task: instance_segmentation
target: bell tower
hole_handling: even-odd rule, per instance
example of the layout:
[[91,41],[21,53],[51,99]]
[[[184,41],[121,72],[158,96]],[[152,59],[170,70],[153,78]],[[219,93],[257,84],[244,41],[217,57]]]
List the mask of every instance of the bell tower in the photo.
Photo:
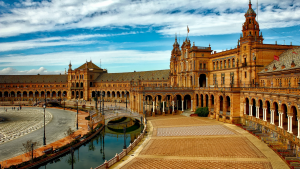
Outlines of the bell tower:
[[260,33],[259,24],[256,20],[256,14],[254,10],[252,8],[251,0],[249,0],[249,8],[245,14],[245,19],[246,19],[243,25],[242,32],[243,33],[240,40],[242,44],[243,41],[254,42],[263,43],[263,39],[262,34],[258,34]]

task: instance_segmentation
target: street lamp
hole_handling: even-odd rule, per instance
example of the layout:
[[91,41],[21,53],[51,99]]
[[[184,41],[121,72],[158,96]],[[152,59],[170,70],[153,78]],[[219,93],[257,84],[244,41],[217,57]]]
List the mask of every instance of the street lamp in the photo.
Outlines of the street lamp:
[[126,112],[127,110],[127,91],[125,91],[125,96],[126,102],[125,100],[126,106]]
[[46,104],[44,104],[44,132],[43,143],[44,147],[46,145],[46,141],[45,130],[45,114]]
[[61,89],[60,91],[60,106],[61,104]]
[[78,129],[78,94],[77,97],[77,126],[76,124],[77,127],[77,131]]
[[65,95],[63,92],[64,105],[64,111],[65,109],[65,97],[64,99]]
[[103,91],[102,96],[102,115],[104,115],[104,97],[105,95]]
[[47,96],[46,89],[44,94],[45,96],[45,105],[46,103],[46,94]]
[[[37,104],[37,96],[35,96],[36,102],[36,106]],[[38,92],[36,89],[35,94]]]

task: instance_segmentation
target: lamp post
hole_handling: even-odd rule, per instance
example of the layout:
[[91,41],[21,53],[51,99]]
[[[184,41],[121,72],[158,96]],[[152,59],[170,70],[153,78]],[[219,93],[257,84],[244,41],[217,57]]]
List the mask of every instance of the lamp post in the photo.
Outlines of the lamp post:
[[65,95],[63,92],[64,105],[64,111],[65,109],[65,97],[64,99]]
[[125,100],[126,106],[126,112],[127,110],[127,91],[125,91],[125,96],[126,102]]
[[78,94],[77,96],[77,124],[76,125],[78,131]]
[[45,96],[45,105],[47,103],[46,98],[46,94],[47,96],[46,89],[44,94]]
[[44,132],[43,143],[44,147],[46,145],[46,141],[45,130],[45,115],[46,103],[44,106]]
[[19,105],[21,108],[21,102],[20,104],[21,99],[21,95],[22,96],[20,92],[20,96]]
[[103,92],[102,94],[102,115],[104,115],[104,98],[105,94]]
[[61,104],[61,96],[62,94],[60,89],[60,91],[60,106]]
[[[37,106],[37,96],[35,95],[36,103]],[[35,94],[37,93],[37,89],[35,92]]]
[[95,110],[97,110],[97,91],[95,89]]

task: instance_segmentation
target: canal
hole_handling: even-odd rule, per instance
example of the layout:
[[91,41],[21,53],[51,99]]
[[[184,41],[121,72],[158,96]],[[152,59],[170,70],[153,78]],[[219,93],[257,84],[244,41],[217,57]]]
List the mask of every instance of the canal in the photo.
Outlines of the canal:
[[66,155],[49,162],[39,167],[39,169],[46,169],[72,168],[76,169],[89,168],[93,167],[94,168],[98,166],[112,158],[117,154],[115,153],[119,153],[123,150],[124,144],[124,135],[123,130],[118,130],[118,128],[123,128],[125,123],[127,127],[127,131],[125,135],[126,143],[126,148],[131,143],[138,137],[141,132],[142,128],[137,120],[135,121],[129,118],[123,119],[118,119],[116,123],[109,123],[101,132],[88,142],[77,149],[74,149],[73,158],[73,165],[72,162],[72,157],[71,153],[66,154]]

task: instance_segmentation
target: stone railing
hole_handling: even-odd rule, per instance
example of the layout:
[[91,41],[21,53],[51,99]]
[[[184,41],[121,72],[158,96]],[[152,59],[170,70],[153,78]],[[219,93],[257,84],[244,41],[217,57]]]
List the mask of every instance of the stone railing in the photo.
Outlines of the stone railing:
[[138,136],[138,138],[134,140],[134,142],[129,145],[126,149],[122,149],[124,150],[118,154],[114,155],[116,156],[114,157],[108,161],[106,161],[101,165],[95,168],[96,169],[106,169],[110,167],[121,160],[124,157],[140,142],[143,138],[145,134],[146,128],[148,126],[144,125],[145,126],[142,133]]

